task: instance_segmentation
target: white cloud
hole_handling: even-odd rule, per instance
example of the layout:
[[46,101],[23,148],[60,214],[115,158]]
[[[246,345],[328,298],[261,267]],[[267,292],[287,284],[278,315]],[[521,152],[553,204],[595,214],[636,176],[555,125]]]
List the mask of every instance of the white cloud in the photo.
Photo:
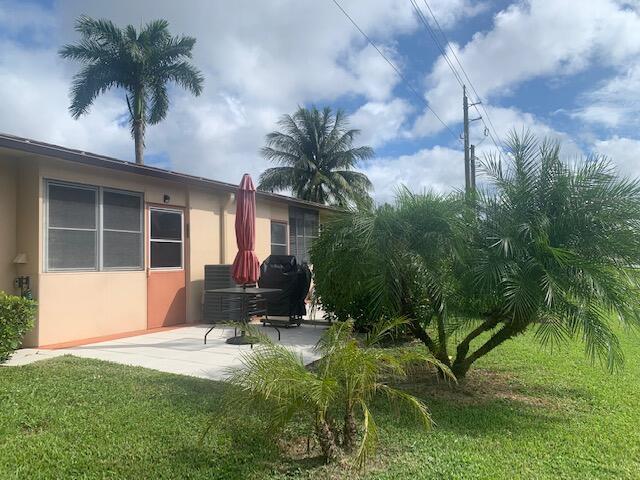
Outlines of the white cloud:
[[[640,17],[637,11],[614,0],[590,0],[587,5],[581,0],[532,0],[515,3],[495,15],[493,28],[489,31],[476,33],[464,47],[453,46],[462,64],[472,80],[480,96],[484,98],[505,97],[517,85],[527,80],[543,76],[554,77],[578,72],[596,61],[599,65],[620,67],[640,53]],[[441,57],[428,76],[426,98],[430,104],[446,122],[461,122],[461,89],[445,62]],[[427,135],[443,128],[426,110],[416,123],[414,130],[417,135]]]
[[[350,123],[363,132],[356,142],[381,147],[395,140],[428,135],[441,129],[428,112],[412,125],[413,102],[393,95],[399,81],[394,72],[334,5],[330,2],[298,2],[294,0],[218,2],[202,0],[186,2],[70,0],[54,3],[51,9],[5,0],[0,6],[0,131],[21,135],[127,159],[133,159],[133,146],[127,126],[118,123],[127,110],[120,91],[101,96],[88,115],[74,121],[67,112],[70,79],[80,66],[57,58],[59,45],[77,40],[72,21],[81,13],[109,18],[119,25],[140,24],[156,18],[168,18],[172,33],[194,35],[197,39],[193,61],[205,74],[205,91],[199,99],[175,89],[168,119],[147,131],[147,154],[167,154],[173,169],[236,182],[245,171],[257,176],[268,165],[258,154],[266,133],[274,129],[279,116],[307,103],[322,104],[346,98],[355,110]],[[503,99],[518,83],[540,76],[552,77],[578,71],[595,62],[620,69],[640,53],[640,24],[637,11],[614,1],[592,0],[587,8],[579,1],[534,0],[515,4],[496,15],[492,30],[477,33],[456,51],[482,96]],[[462,153],[453,141],[447,147],[433,146],[409,155],[379,158],[366,164],[363,169],[372,177],[378,199],[390,199],[398,182],[417,190],[432,188],[441,191],[462,187]],[[404,72],[412,66],[414,59],[403,56],[397,41],[404,35],[423,33],[409,3],[404,0],[343,0],[342,5]],[[582,119],[596,118],[613,126],[638,113],[619,99],[618,91],[638,92],[638,68],[632,68],[618,79],[591,92]],[[461,91],[441,59],[427,76],[426,98],[449,124],[461,120]],[[486,105],[501,137],[511,128],[527,127],[539,135],[560,138],[567,152],[580,153],[579,147],[565,134],[554,130],[537,117],[515,108],[499,108]],[[431,4],[443,28],[450,29],[462,20],[487,10],[489,3],[469,0],[431,0]],[[478,144],[482,139],[482,128],[474,122],[471,139]],[[633,139],[613,138],[599,145],[605,149]],[[491,140],[485,140],[478,149],[479,155],[489,150]],[[606,114],[593,115],[595,108],[608,108]]]
[[[119,25],[138,24],[157,18],[168,18],[172,33],[194,35],[197,39],[193,61],[205,74],[205,91],[201,97],[195,98],[177,89],[172,92],[172,103],[167,120],[147,130],[147,154],[166,152],[175,169],[235,182],[245,170],[256,175],[268,165],[258,154],[266,133],[275,128],[278,117],[305,103],[331,101],[343,95],[357,95],[374,102],[392,102],[390,94],[397,81],[395,74],[333,5],[327,2],[303,3],[294,1],[264,2],[217,2],[201,1],[184,4],[151,1],[127,2],[77,1],[57,2],[53,8],[25,7],[19,2],[0,2],[0,103],[2,110],[12,114],[0,116],[0,131],[128,159],[133,158],[133,145],[126,125],[118,126],[118,119],[127,112],[122,92],[113,91],[98,100],[87,115],[75,121],[68,114],[68,87],[79,65],[58,58],[57,49],[64,43],[78,40],[72,22],[81,14],[109,18]],[[395,56],[392,36],[415,29],[416,21],[402,0],[390,0],[371,4],[365,0],[345,2],[345,7],[391,56]],[[45,36],[49,39],[47,43],[29,42]]]
[[[491,118],[499,139],[505,140],[512,133],[520,134],[524,131],[528,131],[535,136],[538,140],[547,139],[557,141],[561,143],[561,154],[567,156],[581,156],[583,152],[570,135],[555,129],[539,119],[534,115],[530,113],[521,111],[515,108],[489,107],[487,109]],[[471,138],[472,143],[477,143],[483,140],[482,147],[477,151],[482,152],[486,152],[491,149],[495,149],[490,138],[482,139],[483,129],[481,125],[476,128],[471,129],[476,133]]]
[[[452,27],[460,20],[466,17],[473,17],[488,10],[490,6],[489,2],[473,0],[430,0],[429,4],[440,25],[444,30]],[[418,5],[422,11],[426,19],[430,20],[430,15],[428,10],[422,3],[418,1]]]
[[442,193],[457,189],[464,188],[464,156],[462,151],[445,147],[436,146],[434,147],[420,150],[410,155],[404,155],[394,158],[379,158],[368,162],[364,167],[364,171],[373,183],[375,191],[375,197],[378,202],[388,202],[392,201],[397,188],[403,185],[416,192],[431,190]]
[[615,136],[608,139],[595,142],[594,147],[595,152],[607,156],[617,167],[621,174],[636,178],[640,176],[640,140]]
[[28,55],[11,43],[0,41],[0,100],[4,113],[0,117],[0,131],[11,133],[72,147],[117,156],[130,157],[131,141],[128,125],[120,126],[117,120],[123,112],[123,100],[115,94],[106,95],[98,100],[93,109],[93,114],[88,116],[81,122],[73,120],[68,112],[68,96],[69,80],[63,73],[55,53],[48,50],[33,52]]
[[640,114],[640,100],[637,95],[640,90],[640,66],[634,65],[621,74],[606,81],[597,88],[581,96],[581,103],[586,104],[584,108],[572,113],[572,117],[591,123],[601,124],[607,127],[616,127],[635,122]]
[[384,144],[393,139],[400,137],[405,123],[409,114],[413,109],[404,99],[396,98],[389,102],[368,102],[351,115],[350,122],[353,127],[361,130],[362,135],[357,138],[358,143],[371,146],[375,148]]

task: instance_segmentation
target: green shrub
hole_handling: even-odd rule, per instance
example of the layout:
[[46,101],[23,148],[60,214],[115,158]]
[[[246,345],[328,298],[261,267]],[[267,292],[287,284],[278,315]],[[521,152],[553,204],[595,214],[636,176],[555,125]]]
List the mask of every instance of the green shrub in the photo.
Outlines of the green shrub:
[[334,312],[338,319],[351,318],[366,325],[397,316],[409,319],[409,332],[461,380],[475,362],[505,342],[533,329],[539,341],[551,349],[570,340],[583,340],[587,356],[613,371],[622,366],[624,358],[615,326],[619,322],[630,331],[640,324],[640,180],[619,176],[607,158],[596,157],[565,162],[560,156],[560,144],[538,140],[526,131],[520,135],[513,133],[507,140],[508,155],[486,156],[480,165],[487,181],[485,189],[472,195],[399,192],[394,204],[346,214],[322,229],[311,250],[316,293],[325,310]]
[[32,300],[16,296],[8,295],[0,290],[0,363],[6,361],[13,352],[19,347],[24,334],[32,328],[36,310],[36,303]]
[[417,421],[426,427],[431,427],[431,418],[426,406],[422,401],[392,384],[407,377],[412,366],[419,364],[435,366],[452,379],[448,369],[427,352],[413,349],[388,349],[379,347],[394,329],[406,323],[406,319],[394,319],[377,325],[365,338],[355,335],[353,321],[335,323],[325,331],[315,348],[320,357],[311,368],[305,365],[299,353],[263,337],[255,349],[242,355],[242,366],[233,369],[226,381],[233,387],[227,391],[223,416],[245,422],[247,412],[263,414],[271,432],[280,437],[286,426],[295,425],[315,437],[327,461],[334,461],[346,454],[355,454],[355,462],[361,467],[376,450],[378,431],[372,410],[377,397],[384,397],[395,406],[415,413]]

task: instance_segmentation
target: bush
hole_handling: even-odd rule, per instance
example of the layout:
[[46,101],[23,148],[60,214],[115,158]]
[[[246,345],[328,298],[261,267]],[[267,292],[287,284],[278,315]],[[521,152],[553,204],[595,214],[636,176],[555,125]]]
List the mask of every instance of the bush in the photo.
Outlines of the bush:
[[480,165],[487,181],[486,189],[466,198],[461,195],[415,194],[401,189],[395,203],[367,211],[350,212],[324,228],[312,247],[316,292],[322,305],[341,319],[350,317],[369,324],[395,316],[409,319],[408,329],[438,360],[450,367],[458,379],[463,378],[474,363],[494,349],[530,329],[542,343],[550,348],[574,339],[583,340],[587,356],[614,371],[620,367],[624,359],[615,326],[640,327],[640,180],[619,176],[607,158],[595,157],[567,162],[561,159],[559,145],[549,141],[538,142],[530,133],[513,134],[508,138],[508,156],[487,156]]
[[32,328],[36,310],[36,303],[32,300],[16,296],[8,295],[4,292],[0,292],[0,363],[6,361],[13,352],[19,347],[24,334]]
[[432,365],[451,376],[447,368],[426,352],[413,349],[387,349],[379,347],[395,328],[405,323],[403,318],[379,324],[364,338],[355,335],[353,321],[335,323],[326,330],[316,346],[316,352],[322,357],[310,367],[304,365],[302,357],[294,351],[263,337],[256,349],[242,356],[242,366],[234,369],[226,380],[232,387],[227,391],[225,417],[235,414],[245,423],[247,412],[263,414],[271,432],[280,436],[286,427],[294,425],[316,439],[326,461],[335,461],[344,454],[355,454],[355,462],[361,467],[376,449],[378,432],[372,409],[377,397],[384,397],[400,410],[414,413],[417,421],[427,428],[431,426],[431,419],[426,406],[421,400],[395,387],[393,383],[406,377],[411,367],[417,364]]

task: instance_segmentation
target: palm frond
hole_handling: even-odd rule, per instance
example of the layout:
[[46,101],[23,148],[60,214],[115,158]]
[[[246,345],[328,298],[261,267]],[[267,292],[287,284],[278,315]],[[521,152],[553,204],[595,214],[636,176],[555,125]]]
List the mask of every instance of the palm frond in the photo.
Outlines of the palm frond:
[[114,77],[113,73],[109,68],[102,64],[89,64],[82,68],[80,72],[74,76],[71,89],[72,102],[69,108],[71,115],[76,119],[88,112],[89,108],[93,102],[99,95],[104,93],[117,84],[117,80]]
[[358,161],[370,158],[373,154],[371,147],[352,147],[352,141],[359,131],[355,130],[346,130],[346,115],[340,110],[334,115],[328,107],[320,111],[315,106],[308,109],[301,107],[292,115],[285,115],[277,122],[281,130],[270,133],[266,136],[266,145],[261,150],[262,155],[267,159],[282,166],[296,167],[299,175],[295,178],[281,178],[278,185],[288,181],[287,188],[300,198],[321,203],[326,203],[344,207],[357,203],[370,204],[368,193],[371,188],[371,183],[362,173],[350,171]]
[[162,70],[163,76],[168,80],[174,82],[183,88],[189,91],[195,96],[199,96],[203,90],[204,78],[201,72],[194,66],[188,62],[184,61],[176,62]]
[[166,117],[169,106],[169,100],[167,88],[164,83],[158,83],[153,85],[149,93],[150,95],[150,107],[148,115],[148,120],[149,124],[157,124]]
[[378,427],[366,403],[363,400],[360,404],[363,414],[363,432],[361,442],[356,454],[356,464],[359,468],[363,467],[371,455],[375,450],[379,440]]

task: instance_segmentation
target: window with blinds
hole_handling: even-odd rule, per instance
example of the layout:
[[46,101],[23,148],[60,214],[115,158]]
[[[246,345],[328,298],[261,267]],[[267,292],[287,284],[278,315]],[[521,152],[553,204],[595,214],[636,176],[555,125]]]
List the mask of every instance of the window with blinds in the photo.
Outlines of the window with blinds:
[[290,207],[289,212],[289,235],[290,255],[295,255],[299,263],[310,263],[310,258],[309,252],[313,241],[318,236],[319,228],[319,213],[314,210],[295,207]]
[[287,224],[285,223],[271,220],[271,254],[278,255],[288,255],[287,236]]
[[47,257],[48,261],[47,265],[50,270],[60,269],[79,270],[95,270],[98,266],[98,188],[71,186],[56,184],[48,184],[48,227],[47,231],[48,241]]
[[143,198],[141,194],[90,186],[51,182],[46,184],[46,241],[45,264],[48,271],[80,270],[93,271],[117,269],[122,270],[138,270],[143,268]]
[[140,269],[143,265],[143,236],[142,199],[141,195],[120,192],[111,190],[104,190],[102,196],[102,206],[103,210],[102,221],[103,268],[127,269]]

